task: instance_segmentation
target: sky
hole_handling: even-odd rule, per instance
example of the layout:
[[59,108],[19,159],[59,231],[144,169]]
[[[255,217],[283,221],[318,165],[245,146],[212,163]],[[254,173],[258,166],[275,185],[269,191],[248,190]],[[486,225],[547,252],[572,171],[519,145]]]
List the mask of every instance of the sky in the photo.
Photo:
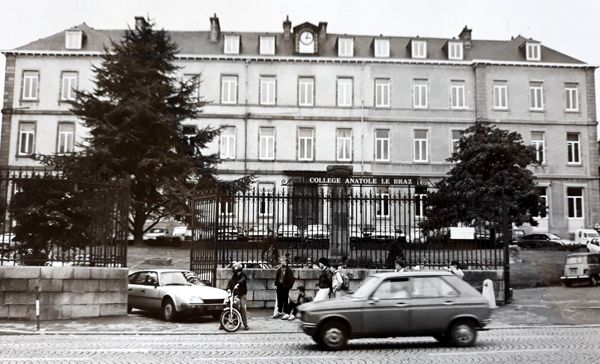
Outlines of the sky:
[[[600,65],[600,26],[600,0],[360,0],[168,0],[1,0],[0,5],[0,50],[12,49],[84,22],[97,29],[123,29],[132,24],[135,16],[149,16],[159,27],[169,30],[209,30],[209,17],[216,13],[223,31],[282,31],[282,23],[288,14],[293,26],[307,21],[315,24],[321,21],[328,22],[328,32],[373,35],[413,36],[449,38],[457,36],[465,25],[473,30],[473,39],[507,40],[519,34],[540,41],[546,46],[593,65]],[[3,89],[5,58],[0,55],[0,93]],[[600,72],[596,71],[596,99],[600,101]]]

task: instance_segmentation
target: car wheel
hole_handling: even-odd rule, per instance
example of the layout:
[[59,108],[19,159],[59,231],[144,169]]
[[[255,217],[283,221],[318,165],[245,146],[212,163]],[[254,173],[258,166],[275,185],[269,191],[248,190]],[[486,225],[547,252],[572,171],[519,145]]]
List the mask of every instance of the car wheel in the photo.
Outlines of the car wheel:
[[176,320],[177,312],[174,304],[172,300],[173,299],[167,298],[163,303],[161,313],[162,314],[162,318],[166,321],[173,322]]
[[320,345],[324,348],[328,350],[340,350],[346,345],[347,341],[347,330],[344,324],[338,321],[331,321],[325,323],[320,331]]
[[589,285],[592,286],[592,287],[597,285],[598,283],[598,279],[596,275],[592,275],[589,279]]
[[460,320],[453,324],[450,330],[449,335],[450,340],[455,346],[464,347],[472,346],[475,342],[477,337],[477,333],[476,329],[472,323],[469,321]]

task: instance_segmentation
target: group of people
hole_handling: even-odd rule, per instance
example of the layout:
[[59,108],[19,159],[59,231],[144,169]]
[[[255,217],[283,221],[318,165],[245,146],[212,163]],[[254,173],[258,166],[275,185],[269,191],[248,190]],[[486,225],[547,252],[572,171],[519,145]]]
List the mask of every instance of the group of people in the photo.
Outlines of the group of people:
[[[341,295],[343,291],[348,289],[348,279],[344,272],[345,266],[341,265],[335,267],[331,266],[327,258],[321,257],[318,261],[318,268],[320,272],[317,286],[318,290],[313,300],[307,296],[305,286],[297,286],[298,295],[295,301],[290,298],[289,293],[295,282],[294,272],[288,263],[289,254],[286,254],[277,270],[275,278],[276,296],[276,307],[273,318],[280,318],[284,320],[295,320],[298,306],[309,301],[321,301]],[[240,310],[244,330],[250,330],[247,321],[247,284],[248,278],[243,269],[243,263],[235,262],[232,266],[233,274],[226,287],[228,292],[235,291],[240,301]],[[455,259],[446,269],[462,279],[464,275],[459,263]],[[409,270],[419,270],[420,266],[409,267],[401,260],[396,260],[395,265],[395,272],[403,272]],[[312,261],[309,266],[312,270]]]

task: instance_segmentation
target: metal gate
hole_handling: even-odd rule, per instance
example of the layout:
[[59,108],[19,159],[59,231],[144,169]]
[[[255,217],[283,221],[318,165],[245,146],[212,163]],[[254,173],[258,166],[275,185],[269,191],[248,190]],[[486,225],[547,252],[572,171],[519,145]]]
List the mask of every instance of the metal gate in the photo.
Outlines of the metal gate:
[[217,251],[216,236],[217,222],[218,200],[216,196],[204,196],[191,201],[193,214],[192,217],[192,245],[190,254],[190,270],[194,271],[200,280],[212,286],[216,285]]

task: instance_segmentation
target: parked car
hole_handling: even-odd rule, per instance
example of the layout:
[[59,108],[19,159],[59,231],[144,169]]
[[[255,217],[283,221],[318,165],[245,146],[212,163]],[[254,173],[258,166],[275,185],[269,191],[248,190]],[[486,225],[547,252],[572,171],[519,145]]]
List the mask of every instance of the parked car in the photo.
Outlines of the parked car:
[[290,224],[285,224],[283,225],[279,225],[277,231],[277,236],[281,238],[299,238],[301,237],[301,233],[299,229],[296,225]]
[[596,253],[600,253],[600,239],[596,238],[592,238],[594,239],[589,240],[587,244],[586,245],[588,252]]
[[186,226],[178,226],[173,228],[172,236],[173,238],[177,238],[181,240],[191,240],[192,238],[192,230],[190,229]]
[[[246,261],[240,261],[244,267],[244,269],[273,269],[273,265],[270,263],[266,261],[260,260],[248,260]],[[225,268],[231,268],[233,263],[233,261],[225,266]]]
[[573,241],[563,239],[554,234],[548,233],[536,233],[523,236],[517,244],[522,248],[539,248],[562,249],[571,249],[579,246]]
[[264,226],[251,226],[248,230],[246,235],[249,240],[256,240],[263,239],[267,237],[272,235],[272,231],[268,227]]
[[143,239],[146,240],[154,240],[160,237],[167,237],[169,233],[167,229],[162,227],[158,227],[154,228],[151,228],[148,232],[143,235]]
[[565,286],[569,287],[576,282],[586,282],[591,286],[596,286],[600,280],[600,253],[575,253],[573,254],[569,254],[566,258],[563,274],[560,278],[562,282]]
[[575,243],[580,245],[582,246],[586,246],[589,241],[593,239],[600,239],[600,235],[596,230],[592,229],[577,229],[575,232]]
[[298,316],[302,330],[323,348],[334,350],[342,349],[349,339],[368,338],[381,338],[403,336],[432,336],[442,343],[451,343],[458,346],[471,346],[476,342],[477,330],[484,329],[490,322],[491,309],[488,302],[475,288],[449,272],[437,271],[413,271],[397,273],[379,273],[368,277],[352,295],[333,300],[307,303],[299,306]]
[[329,233],[328,229],[326,225],[308,225],[306,229],[306,238],[309,239],[329,239]]
[[384,240],[392,240],[396,238],[396,229],[390,226],[380,226],[382,227],[377,227],[373,233],[371,235],[373,239]]
[[239,235],[238,230],[236,227],[232,226],[219,226],[217,229],[217,240],[237,240]]
[[208,286],[199,281],[193,272],[185,270],[167,269],[158,269],[154,270],[143,270],[129,274],[128,297],[128,313],[133,309],[153,311],[159,311],[163,319],[167,321],[174,321],[182,314],[202,316],[209,315],[218,320],[224,307],[224,301],[227,294],[224,290]]

